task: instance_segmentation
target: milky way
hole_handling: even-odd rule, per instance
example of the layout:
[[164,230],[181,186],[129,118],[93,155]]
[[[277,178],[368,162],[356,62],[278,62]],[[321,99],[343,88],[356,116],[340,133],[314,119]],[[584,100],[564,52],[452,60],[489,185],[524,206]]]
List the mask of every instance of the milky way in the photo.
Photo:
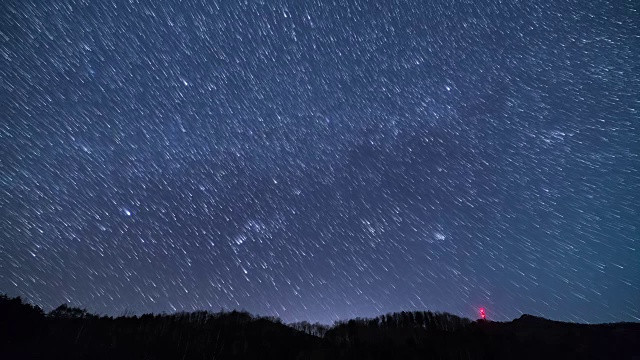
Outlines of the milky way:
[[528,313],[571,322],[640,321],[640,12],[634,1],[290,1],[57,1],[9,0],[0,4],[1,74],[0,141],[0,293],[24,297],[48,310],[65,302],[104,314],[240,309],[289,321],[305,320],[325,322],[402,310],[434,310],[477,318],[479,306],[487,309],[488,319],[507,320]]

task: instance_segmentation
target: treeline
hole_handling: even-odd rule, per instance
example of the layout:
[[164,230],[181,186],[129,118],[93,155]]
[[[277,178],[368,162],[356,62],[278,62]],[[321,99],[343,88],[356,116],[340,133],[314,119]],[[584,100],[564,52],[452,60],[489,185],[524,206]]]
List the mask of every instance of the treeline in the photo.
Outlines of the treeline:
[[458,331],[473,324],[471,320],[446,313],[426,311],[405,312],[403,311],[398,313],[391,313],[373,318],[359,318],[341,321],[336,321],[333,326],[329,326],[318,323],[313,324],[305,321],[288,324],[288,326],[312,336],[323,338],[328,334],[334,339],[349,341],[351,329],[364,328],[374,331],[379,329],[421,328],[427,331]]
[[189,359],[216,359],[235,358],[246,359],[269,358],[309,358],[321,339],[296,330],[283,324],[278,318],[257,317],[243,311],[219,312],[215,313],[203,311],[171,314],[147,314],[140,316],[98,316],[81,309],[62,305],[47,314],[40,308],[24,302],[20,299],[0,296],[0,359]]
[[584,325],[556,322],[527,315],[508,323],[473,321],[447,313],[419,312],[402,312],[383,315],[373,318],[360,318],[337,322],[332,326],[302,322],[287,325],[273,317],[258,317],[242,311],[200,312],[111,317],[94,315],[82,309],[62,305],[49,313],[18,298],[0,297],[0,359],[271,359],[533,359],[546,358],[583,359],[631,359],[640,356],[640,324],[628,323],[601,325]]

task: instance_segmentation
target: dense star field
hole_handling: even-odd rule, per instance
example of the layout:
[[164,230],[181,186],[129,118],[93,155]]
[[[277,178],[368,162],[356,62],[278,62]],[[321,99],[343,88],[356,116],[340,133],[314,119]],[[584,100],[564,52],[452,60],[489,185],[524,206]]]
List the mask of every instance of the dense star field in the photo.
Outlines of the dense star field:
[[0,293],[23,297],[49,310],[64,302],[105,314],[240,309],[289,321],[307,320],[324,322],[403,310],[435,310],[476,318],[482,306],[491,320],[506,320],[528,313],[559,320],[586,322],[640,321],[640,14],[636,1],[227,1],[57,1],[9,0],[0,4],[1,94],[0,153]]

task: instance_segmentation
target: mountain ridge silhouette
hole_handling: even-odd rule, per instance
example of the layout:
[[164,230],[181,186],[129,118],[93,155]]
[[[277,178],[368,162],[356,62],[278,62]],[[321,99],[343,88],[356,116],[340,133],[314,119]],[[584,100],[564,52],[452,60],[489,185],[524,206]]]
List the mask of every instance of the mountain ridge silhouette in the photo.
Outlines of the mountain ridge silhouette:
[[222,359],[230,358],[237,359],[271,358],[286,359],[421,359],[425,358],[448,359],[537,359],[541,358],[586,359],[640,359],[640,323],[584,324],[561,322],[526,314],[508,322],[466,319],[448,313],[421,311],[391,313],[372,318],[360,318],[338,321],[332,326],[303,322],[285,324],[275,317],[257,317],[242,311],[212,313],[204,311],[185,313],[111,317],[94,315],[82,309],[62,305],[48,313],[36,306],[24,302],[19,298],[0,297],[0,358],[5,359]]

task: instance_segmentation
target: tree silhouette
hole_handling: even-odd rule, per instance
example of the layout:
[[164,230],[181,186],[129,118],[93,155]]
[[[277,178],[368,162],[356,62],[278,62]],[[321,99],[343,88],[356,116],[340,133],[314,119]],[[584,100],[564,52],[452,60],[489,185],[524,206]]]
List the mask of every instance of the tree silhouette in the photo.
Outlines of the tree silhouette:
[[50,317],[60,319],[81,319],[89,316],[88,312],[84,309],[77,308],[73,307],[70,307],[66,304],[62,304],[57,308],[52,311],[47,315]]
[[278,318],[254,316],[244,311],[221,312],[213,313],[205,311],[170,314],[145,314],[140,316],[98,317],[83,309],[62,305],[47,314],[39,307],[26,303],[22,299],[0,296],[0,359],[228,359],[278,358],[283,359],[413,359],[424,358],[447,359],[526,359],[549,358],[600,359],[628,359],[640,357],[640,324],[624,324],[585,325],[556,322],[531,316],[524,316],[511,322],[472,321],[448,313],[410,312],[389,313],[373,318],[359,318],[337,322],[331,327],[304,321],[284,326]]

